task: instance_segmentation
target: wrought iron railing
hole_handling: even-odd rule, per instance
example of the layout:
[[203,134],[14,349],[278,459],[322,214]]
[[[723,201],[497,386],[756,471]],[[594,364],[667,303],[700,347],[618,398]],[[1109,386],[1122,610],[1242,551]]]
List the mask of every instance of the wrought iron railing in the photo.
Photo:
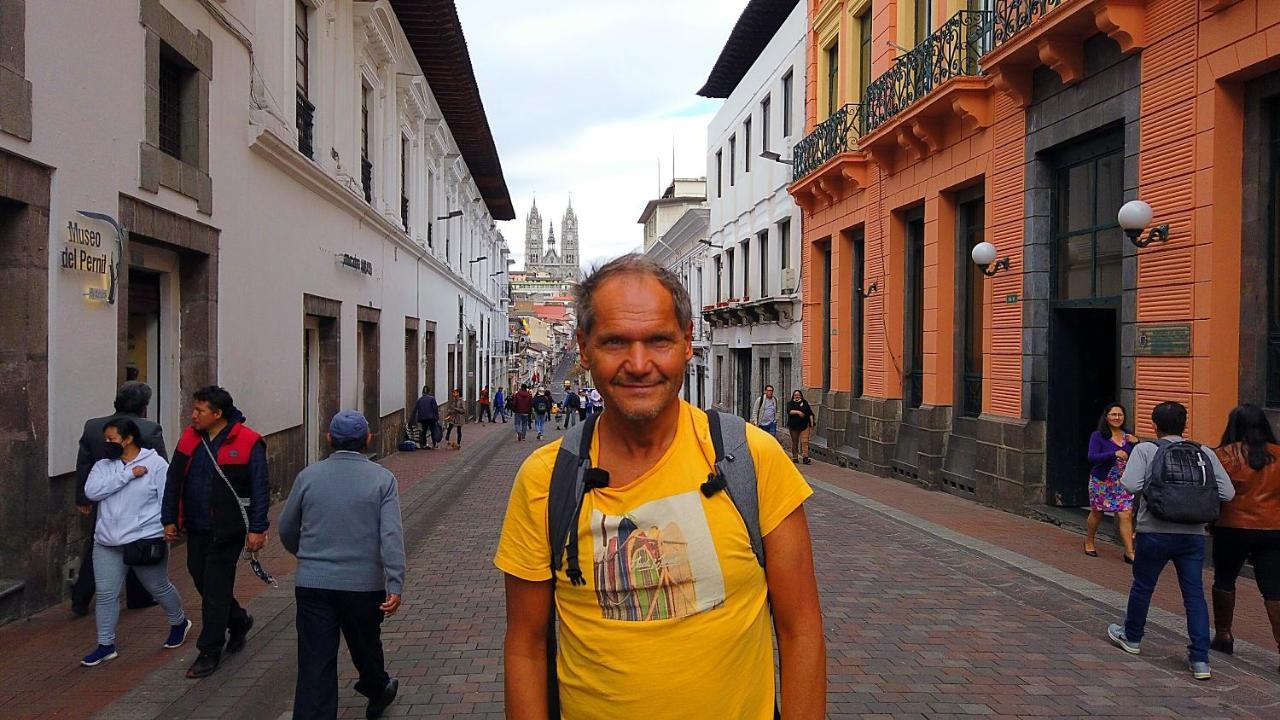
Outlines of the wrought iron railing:
[[798,142],[793,149],[793,179],[801,179],[838,154],[853,149],[855,141],[862,133],[862,118],[861,105],[851,103],[843,106],[834,112],[825,120],[817,125],[814,130]]
[[1069,0],[996,0],[994,4],[994,17],[992,21],[992,35],[993,43],[985,49],[989,50],[1007,41],[1019,32],[1033,24],[1041,17]]
[[361,177],[364,196],[367,203],[372,203],[372,172],[373,166],[366,156],[362,156],[361,163]]
[[934,88],[953,77],[978,75],[981,71],[978,60],[992,45],[993,12],[962,10],[956,14],[912,50],[899,57],[892,67],[869,85],[863,97],[863,132],[869,133],[927,94]]
[[307,157],[314,159],[313,148],[313,132],[315,107],[302,92],[298,92],[296,96],[296,126],[298,134],[298,150]]

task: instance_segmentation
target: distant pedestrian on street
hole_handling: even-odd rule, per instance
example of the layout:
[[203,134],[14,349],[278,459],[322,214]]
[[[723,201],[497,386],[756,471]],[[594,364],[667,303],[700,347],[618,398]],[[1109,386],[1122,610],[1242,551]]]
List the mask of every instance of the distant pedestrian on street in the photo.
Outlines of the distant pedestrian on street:
[[[700,717],[762,720],[775,717],[776,672],[781,679],[781,717],[808,720],[824,717],[826,690],[825,647],[810,539],[803,503],[813,493],[777,443],[742,418],[704,412],[680,400],[680,387],[693,352],[689,293],[673,272],[637,254],[606,263],[576,287],[580,363],[599,380],[606,404],[603,414],[533,452],[520,468],[511,493],[495,563],[505,574],[507,617],[504,651],[505,700],[509,718],[621,718]],[[772,640],[775,629],[781,666],[775,666]]]
[[1126,429],[1126,410],[1120,403],[1112,403],[1105,408],[1089,441],[1088,458],[1091,467],[1088,487],[1090,504],[1090,511],[1087,521],[1087,532],[1084,544],[1084,553],[1091,557],[1098,557],[1095,541],[1096,534],[1105,513],[1115,513],[1118,533],[1124,547],[1124,561],[1132,565],[1134,556],[1134,535],[1132,511],[1134,499],[1121,483],[1121,477],[1138,438]]
[[379,628],[384,618],[395,613],[401,604],[406,561],[397,481],[390,471],[365,457],[371,434],[365,417],[350,409],[333,416],[327,437],[334,452],[327,459],[311,464],[298,475],[279,519],[281,544],[298,558],[295,587],[298,668],[293,717],[302,720],[336,718],[338,702],[337,656],[340,630],[359,676],[354,690],[368,698],[366,718],[377,718],[396,697],[399,682],[387,674]]
[[562,410],[564,414],[564,425],[565,429],[572,427],[579,421],[579,411],[581,407],[581,400],[579,394],[571,390],[573,389],[568,389],[565,394],[564,400],[562,404]]
[[579,401],[578,413],[580,422],[585,422],[590,413],[590,399],[585,388],[579,390],[578,395],[578,403]]
[[512,398],[512,410],[514,418],[515,429],[518,441],[525,440],[532,423],[532,419],[534,398],[529,389],[528,383],[521,385],[521,389]]
[[1235,584],[1244,562],[1248,560],[1252,565],[1257,585],[1262,595],[1275,642],[1280,646],[1280,461],[1280,447],[1264,411],[1256,405],[1244,404],[1232,409],[1217,453],[1236,490],[1235,499],[1223,505],[1213,532],[1214,579],[1212,592],[1215,632],[1211,648],[1231,655],[1234,648],[1232,629],[1236,601]]
[[[452,390],[452,396],[445,409],[447,426],[445,433],[445,439],[453,449],[459,450],[461,446],[463,426],[466,421],[466,402],[462,397],[462,391],[459,387]],[[456,430],[456,440],[450,441],[451,434]]]
[[184,429],[168,471],[163,500],[162,519],[166,539],[176,541],[181,522],[187,534],[187,568],[202,599],[202,629],[196,645],[200,653],[185,675],[189,678],[204,678],[217,670],[224,652],[237,653],[244,647],[254,619],[234,598],[236,567],[243,551],[256,552],[265,547],[270,493],[265,442],[259,434],[244,424],[245,417],[234,405],[232,396],[220,386],[208,386],[193,393],[192,424]]
[[598,388],[592,388],[589,395],[590,399],[590,411],[592,415],[598,415],[603,411],[604,403],[604,399]]
[[1106,631],[1111,642],[1130,654],[1139,654],[1152,594],[1165,564],[1174,563],[1186,611],[1190,639],[1188,661],[1194,679],[1207,681],[1211,676],[1209,661],[1210,638],[1208,609],[1205,601],[1202,578],[1205,550],[1206,523],[1217,520],[1221,503],[1230,501],[1236,492],[1217,455],[1182,437],[1187,421],[1186,407],[1176,402],[1162,402],[1153,409],[1152,418],[1159,440],[1135,445],[1120,481],[1132,495],[1142,495],[1137,518],[1137,538],[1131,590],[1123,625],[1111,624]]
[[791,401],[787,405],[787,426],[790,433],[792,445],[791,454],[792,461],[810,465],[809,448],[809,437],[816,420],[814,412],[801,391],[797,389],[793,392]]
[[486,386],[480,390],[478,402],[479,406],[479,412],[477,418],[477,422],[484,422],[487,417],[491,424],[494,420],[490,404],[489,388]]
[[494,397],[494,416],[491,420],[491,424],[496,422],[500,417],[502,422],[505,425],[507,412],[506,405],[506,394],[503,387],[498,387]]
[[[103,433],[107,423],[117,418],[128,418],[138,426],[137,445],[143,449],[153,450],[166,461],[168,457],[162,430],[159,424],[144,418],[152,395],[151,388],[143,382],[130,381],[121,385],[117,392],[112,415],[91,419],[86,422],[79,442],[76,466],[77,507],[81,515],[91,517],[91,526],[96,526],[95,503],[85,496],[84,487],[90,473],[96,463],[108,457]],[[71,589],[72,613],[81,616],[87,614],[95,593],[95,573],[93,562],[94,533],[90,533],[81,556],[81,564],[76,580]],[[130,567],[126,575],[126,607],[133,609],[149,607],[156,603]]]
[[97,648],[80,662],[88,668],[117,657],[116,632],[119,610],[119,596],[127,570],[132,569],[149,592],[163,608],[168,618],[169,631],[163,647],[172,649],[182,645],[192,624],[184,613],[179,593],[169,580],[167,569],[168,550],[161,521],[161,509],[168,464],[155,450],[141,448],[137,442],[142,433],[135,421],[125,416],[107,420],[103,432],[106,458],[95,463],[84,486],[84,494],[90,501],[98,503],[93,545],[96,591]]
[[549,391],[543,389],[534,397],[533,404],[533,419],[536,431],[536,439],[542,440],[546,422],[550,414],[553,402],[550,395]]
[[410,423],[416,423],[420,424],[423,441],[423,447],[434,449],[438,446],[440,432],[439,427],[440,413],[437,401],[431,393],[429,386],[424,386],[420,397],[415,403],[410,418]]
[[766,385],[762,395],[756,399],[753,411],[752,422],[772,436],[776,438],[777,430],[777,421],[779,413],[778,401],[774,395],[774,386]]

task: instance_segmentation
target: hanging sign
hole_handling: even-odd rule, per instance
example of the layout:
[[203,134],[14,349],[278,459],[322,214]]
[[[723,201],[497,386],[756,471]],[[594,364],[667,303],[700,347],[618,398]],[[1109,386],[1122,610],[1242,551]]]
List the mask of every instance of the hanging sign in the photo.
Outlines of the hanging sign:
[[79,211],[75,218],[67,220],[62,232],[64,243],[57,256],[57,265],[63,270],[96,276],[83,294],[90,299],[114,304],[115,300],[120,260],[122,255],[125,231],[113,217],[100,213],[88,211]]

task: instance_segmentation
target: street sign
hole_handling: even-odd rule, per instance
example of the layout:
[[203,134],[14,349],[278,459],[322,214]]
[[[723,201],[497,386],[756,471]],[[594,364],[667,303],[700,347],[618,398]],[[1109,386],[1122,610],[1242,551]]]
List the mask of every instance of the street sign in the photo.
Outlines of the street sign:
[[1166,323],[1162,324],[1139,325],[1137,332],[1137,345],[1136,354],[1142,356],[1186,357],[1191,355],[1191,343],[1192,329],[1190,323]]

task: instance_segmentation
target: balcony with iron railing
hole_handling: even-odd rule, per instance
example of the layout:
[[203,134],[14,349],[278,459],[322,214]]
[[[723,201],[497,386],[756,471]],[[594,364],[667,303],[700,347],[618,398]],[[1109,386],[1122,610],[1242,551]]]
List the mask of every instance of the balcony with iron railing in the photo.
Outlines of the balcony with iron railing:
[[792,150],[793,164],[793,178],[798,179],[803,178],[839,154],[856,150],[856,142],[862,131],[862,105],[851,103],[841,107],[816,126],[814,130],[799,141]]

